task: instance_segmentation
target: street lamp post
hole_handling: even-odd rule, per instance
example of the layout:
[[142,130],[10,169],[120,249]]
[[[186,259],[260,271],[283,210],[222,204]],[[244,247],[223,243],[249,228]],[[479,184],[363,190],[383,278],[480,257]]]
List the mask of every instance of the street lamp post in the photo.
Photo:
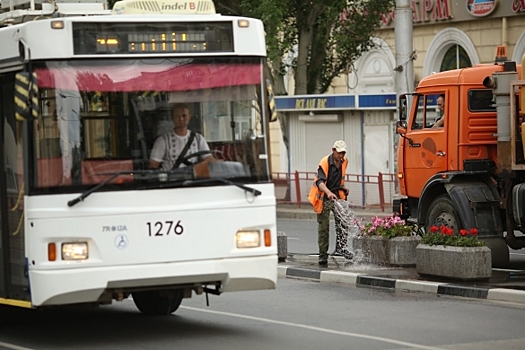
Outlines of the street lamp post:
[[396,66],[394,69],[397,73],[395,77],[396,93],[401,94],[411,92],[414,90],[414,82],[413,61],[415,58],[415,53],[413,50],[413,32],[412,17],[411,0],[396,0],[395,17],[395,50]]

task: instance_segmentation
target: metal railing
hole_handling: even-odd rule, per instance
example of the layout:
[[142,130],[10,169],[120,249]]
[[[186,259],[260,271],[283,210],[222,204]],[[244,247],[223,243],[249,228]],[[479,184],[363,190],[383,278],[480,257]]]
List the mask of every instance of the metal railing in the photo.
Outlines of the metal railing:
[[[399,194],[399,189],[396,174],[386,173],[378,173],[378,175],[348,174],[345,175],[345,185],[349,190],[349,194],[347,200],[352,207],[369,208],[380,208],[383,212],[391,209],[392,203],[392,199]],[[275,192],[278,203],[296,204],[299,209],[303,205],[310,205],[308,201],[308,194],[313,183],[316,172],[304,172],[296,171],[291,173],[283,172],[276,172],[272,173],[272,178],[275,185]]]

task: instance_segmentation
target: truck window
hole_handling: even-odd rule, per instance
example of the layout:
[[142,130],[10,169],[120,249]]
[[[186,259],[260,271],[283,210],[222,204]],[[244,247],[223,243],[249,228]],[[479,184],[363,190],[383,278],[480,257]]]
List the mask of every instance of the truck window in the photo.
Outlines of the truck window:
[[430,129],[433,125],[440,117],[436,104],[437,97],[440,94],[428,94],[424,95],[418,95],[418,109],[412,125],[412,129]]
[[468,103],[469,111],[474,112],[494,112],[496,109],[493,103],[493,94],[492,90],[488,89],[481,90],[469,90],[468,95]]

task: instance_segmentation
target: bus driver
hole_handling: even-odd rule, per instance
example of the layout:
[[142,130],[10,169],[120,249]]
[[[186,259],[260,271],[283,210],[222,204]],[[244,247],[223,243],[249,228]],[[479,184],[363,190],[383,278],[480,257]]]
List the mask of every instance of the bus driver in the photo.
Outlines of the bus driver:
[[176,104],[173,109],[172,116],[174,127],[173,131],[160,136],[155,141],[150,157],[149,168],[154,169],[160,168],[166,171],[194,164],[200,161],[208,162],[215,160],[211,153],[203,154],[183,161],[184,157],[202,151],[211,151],[204,136],[188,129],[188,125],[191,117],[189,107],[185,104]]

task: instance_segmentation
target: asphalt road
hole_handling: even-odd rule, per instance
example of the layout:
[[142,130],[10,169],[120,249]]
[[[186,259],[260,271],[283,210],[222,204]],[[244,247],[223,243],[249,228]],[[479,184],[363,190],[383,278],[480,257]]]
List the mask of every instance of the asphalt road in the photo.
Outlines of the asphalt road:
[[42,312],[4,307],[0,308],[0,348],[21,350],[76,349],[124,350],[146,349],[150,350],[185,349],[243,350],[276,349],[298,350],[311,349],[347,349],[370,350],[397,349],[453,349],[457,350],[522,349],[525,342],[522,331],[525,309],[519,305],[440,297],[428,294],[393,292],[317,283],[303,280],[280,279],[277,290],[233,293],[210,297],[210,307],[206,307],[204,296],[182,301],[183,305],[174,315],[165,317],[147,317],[139,314],[130,299],[94,310],[47,311]]

